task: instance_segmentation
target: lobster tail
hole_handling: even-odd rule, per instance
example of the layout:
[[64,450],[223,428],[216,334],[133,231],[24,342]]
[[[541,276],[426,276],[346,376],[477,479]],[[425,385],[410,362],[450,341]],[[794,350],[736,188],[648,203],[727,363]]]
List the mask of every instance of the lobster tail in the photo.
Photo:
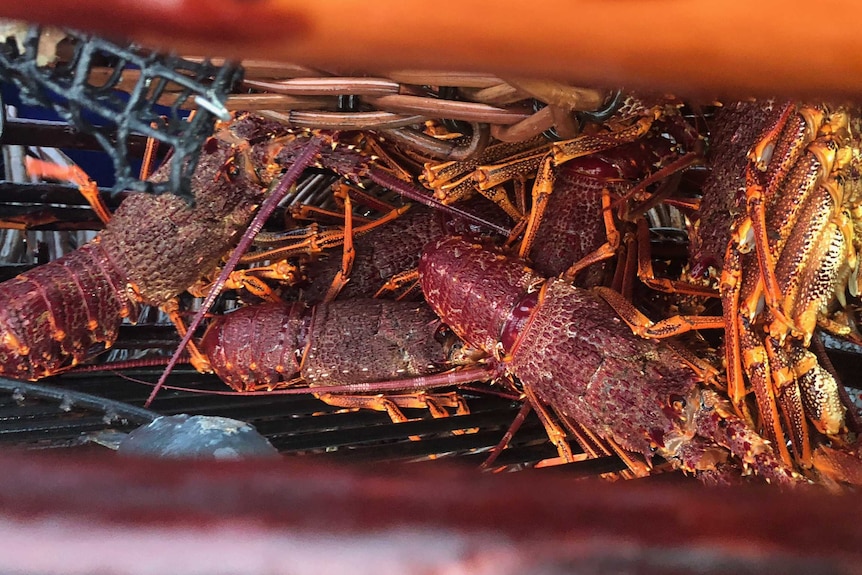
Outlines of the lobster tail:
[[209,326],[200,343],[201,351],[209,358],[212,370],[233,389],[239,391],[273,388],[297,374],[300,368],[297,351],[304,349],[311,317],[304,304],[298,303],[288,306],[278,303],[248,306],[227,315],[216,318]]
[[9,377],[32,380],[51,375],[77,364],[112,344],[116,338],[123,318],[137,313],[136,303],[129,297],[124,280],[98,243],[90,243],[59,259],[24,273],[4,283],[0,293],[0,373]]

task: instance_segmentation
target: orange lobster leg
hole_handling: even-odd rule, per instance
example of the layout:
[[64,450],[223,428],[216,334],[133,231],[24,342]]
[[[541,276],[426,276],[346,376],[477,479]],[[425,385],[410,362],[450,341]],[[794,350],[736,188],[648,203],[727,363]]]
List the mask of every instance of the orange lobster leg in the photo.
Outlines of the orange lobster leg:
[[[271,280],[283,282],[294,285],[303,279],[301,272],[296,266],[287,262],[286,258],[304,254],[316,255],[328,248],[344,245],[348,236],[346,230],[313,232],[300,241],[286,246],[245,255],[240,261],[244,263],[250,263],[278,259],[274,264],[234,271],[225,285],[228,289],[247,289],[256,295],[268,301],[279,301],[277,297],[263,280]],[[409,204],[398,208],[394,209],[380,218],[354,228],[350,222],[351,230],[342,268],[334,281],[340,283],[338,290],[346,283],[353,257],[352,238],[393,220],[409,210]],[[208,293],[210,285],[198,289],[193,293]],[[344,200],[348,207],[350,200]]]
[[718,297],[718,293],[711,288],[687,282],[656,277],[652,264],[652,258],[649,247],[650,246],[649,231],[646,221],[642,217],[638,222],[638,233],[637,246],[638,278],[646,285],[655,290],[670,293],[679,293],[703,297]]
[[[180,313],[177,298],[172,298],[160,307],[167,315],[176,328],[178,333],[181,338],[185,336],[187,332],[187,327]],[[199,350],[194,342],[190,341],[188,345],[188,350],[190,357],[190,363],[199,373],[213,373],[208,358]]]
[[751,416],[745,400],[746,395],[745,382],[743,377],[742,358],[741,351],[742,347],[739,320],[740,316],[739,303],[740,284],[742,279],[741,255],[734,245],[730,243],[727,247],[720,284],[720,289],[725,327],[725,360],[727,376],[728,395],[738,415],[751,422]]
[[[403,423],[410,420],[401,409],[406,408],[428,409],[434,419],[448,417],[450,413],[446,410],[447,407],[456,409],[455,415],[469,415],[469,409],[465,401],[455,392],[436,394],[418,392],[414,394],[378,395],[373,396],[355,395],[344,395],[328,393],[313,394],[320,400],[329,405],[349,409],[368,409],[386,412],[393,423]],[[410,436],[411,441],[421,441],[421,436]]]
[[637,309],[633,304],[611,289],[603,287],[593,288],[615,311],[629,326],[635,334],[641,337],[655,339],[662,339],[682,334],[693,330],[708,329],[725,329],[724,318],[720,316],[674,316],[658,322],[653,322]]
[[349,276],[355,259],[353,217],[351,200],[349,194],[344,197],[344,237],[342,263],[341,267],[333,279],[331,284],[324,298],[323,302],[330,302],[334,300],[349,280]]
[[[320,223],[327,222],[344,222],[344,217],[343,210],[337,211],[333,210],[329,210],[315,206],[305,205],[298,205],[289,207],[290,216],[295,220],[309,220]],[[354,222],[362,224],[370,222],[372,219],[359,216],[354,216]]]
[[567,463],[571,463],[577,460],[566,438],[567,434],[555,421],[549,410],[538,398],[535,393],[529,387],[525,387],[524,390],[527,400],[533,408],[546,431],[548,437],[556,448],[561,460]]
[[415,285],[419,278],[418,268],[397,274],[389,279],[385,284],[378,289],[374,296],[376,298],[382,297],[384,294],[394,292],[400,289],[404,286],[411,283]]
[[583,135],[571,140],[554,143],[551,150],[555,166],[559,166],[566,161],[610,149],[625,143],[633,142],[647,133],[658,115],[656,110],[652,115],[641,118],[630,126],[617,131],[604,134],[590,135]]
[[605,188],[602,191],[602,215],[607,241],[591,253],[586,255],[564,272],[563,278],[569,281],[573,281],[579,273],[591,265],[595,263],[603,261],[612,257],[617,253],[621,244],[621,236],[616,227],[611,208],[611,201],[609,189]]
[[553,157],[547,156],[542,163],[534,183],[532,190],[532,208],[519,252],[519,257],[525,258],[531,249],[542,218],[547,205],[547,199],[553,191],[555,176],[553,166]]
[[71,182],[77,186],[103,224],[107,224],[111,218],[111,214],[101,197],[96,183],[88,177],[84,171],[77,166],[63,166],[30,157],[25,160],[27,170],[29,174],[39,177]]
[[802,465],[806,467],[810,467],[812,459],[810,437],[804,407],[797,382],[798,378],[798,373],[811,370],[817,362],[816,358],[811,353],[800,363],[795,365],[791,364],[791,359],[774,338],[768,337],[765,346],[769,361],[773,390],[785,422],[785,426],[790,436],[795,459]]
[[766,436],[775,446],[782,460],[789,465],[793,462],[786,445],[773,386],[768,353],[751,329],[748,320],[740,314],[740,295],[744,287],[757,280],[750,275],[743,275],[742,256],[735,242],[729,242],[724,261],[724,268],[721,280],[721,293],[726,325],[725,340],[725,349],[728,386],[728,394],[735,409],[740,416],[752,421],[746,401],[746,387],[743,373],[747,374],[756,398],[762,428]]

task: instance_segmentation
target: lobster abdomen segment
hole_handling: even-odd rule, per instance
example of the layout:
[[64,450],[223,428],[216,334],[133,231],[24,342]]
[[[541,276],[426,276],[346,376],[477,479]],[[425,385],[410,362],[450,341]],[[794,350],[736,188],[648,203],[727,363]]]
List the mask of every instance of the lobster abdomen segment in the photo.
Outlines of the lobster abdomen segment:
[[261,388],[271,388],[293,377],[299,370],[300,363],[298,355],[304,349],[311,317],[306,306],[300,302],[288,306],[277,303],[247,306],[225,316],[218,317],[212,322],[201,340],[200,349],[208,358],[213,371],[229,386],[239,391],[245,391]]
[[116,338],[121,320],[136,311],[136,304],[128,295],[125,281],[99,243],[91,242],[59,259],[24,273],[5,283],[0,291],[0,371],[7,376],[32,380],[54,374],[63,369],[72,366],[94,354],[93,345],[102,344],[108,348]]

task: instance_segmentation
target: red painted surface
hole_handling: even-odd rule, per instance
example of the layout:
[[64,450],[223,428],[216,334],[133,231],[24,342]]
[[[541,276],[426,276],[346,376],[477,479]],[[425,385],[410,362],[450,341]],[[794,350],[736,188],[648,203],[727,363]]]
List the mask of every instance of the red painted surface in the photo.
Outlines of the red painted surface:
[[684,572],[721,573],[752,569],[756,572],[858,572],[862,567],[862,502],[854,495],[836,496],[818,491],[783,493],[771,488],[711,490],[694,485],[653,482],[600,483],[574,480],[563,474],[534,472],[500,475],[482,474],[474,470],[421,465],[370,469],[314,465],[295,460],[268,462],[207,462],[68,457],[7,453],[0,455],[0,572],[81,573],[99,569],[106,573],[212,572],[253,573],[371,572],[527,573],[539,568],[617,566],[624,572],[655,573]]

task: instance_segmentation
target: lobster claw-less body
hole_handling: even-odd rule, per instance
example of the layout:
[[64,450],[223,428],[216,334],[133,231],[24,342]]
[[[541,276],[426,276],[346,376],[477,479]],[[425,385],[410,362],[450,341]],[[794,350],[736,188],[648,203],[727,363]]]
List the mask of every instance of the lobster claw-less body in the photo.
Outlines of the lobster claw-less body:
[[[189,207],[179,196],[135,194],[125,200],[96,239],[64,257],[29,271],[0,285],[0,373],[10,377],[33,380],[57,373],[112,345],[124,317],[136,318],[138,303],[161,305],[187,288],[214,266],[247,224],[264,194],[264,189],[247,163],[246,150],[239,142],[238,129],[247,132],[259,129],[258,122],[250,117],[237,121],[205,146],[192,182],[196,205]],[[167,165],[153,177],[166,177]]]
[[528,394],[564,418],[570,418],[596,435],[649,459],[655,452],[686,472],[709,470],[730,457],[769,480],[785,483],[796,482],[799,477],[776,458],[771,447],[741,420],[732,414],[730,404],[715,392],[701,388],[698,377],[665,343],[637,338],[596,291],[581,289],[559,279],[544,280],[520,261],[469,238],[452,238],[434,242],[425,248],[420,264],[421,285],[428,301],[452,330],[466,341],[498,356],[508,372],[518,378]]
[[289,305],[276,303],[247,306],[215,319],[210,325],[201,342],[201,349],[208,357],[214,371],[230,386],[238,391],[251,391],[281,387],[299,375],[311,386],[371,382],[438,372],[446,360],[444,349],[434,338],[439,322],[431,310],[423,302],[399,302],[369,299],[354,299],[310,306],[300,301]]
[[[279,389],[301,380],[315,390],[315,396],[329,404],[340,407],[373,409],[386,412],[394,422],[407,421],[401,407],[428,408],[436,418],[450,415],[445,408],[454,408],[458,414],[470,413],[464,400],[456,392],[382,395],[374,392],[374,382],[422,377],[447,367],[450,349],[435,340],[440,321],[424,302],[402,302],[359,298],[310,306],[300,302],[288,305],[273,303],[245,307],[214,320],[203,337],[200,348],[208,357],[213,370],[227,385],[240,392]],[[344,384],[367,384],[371,395],[332,395],[326,387]]]

